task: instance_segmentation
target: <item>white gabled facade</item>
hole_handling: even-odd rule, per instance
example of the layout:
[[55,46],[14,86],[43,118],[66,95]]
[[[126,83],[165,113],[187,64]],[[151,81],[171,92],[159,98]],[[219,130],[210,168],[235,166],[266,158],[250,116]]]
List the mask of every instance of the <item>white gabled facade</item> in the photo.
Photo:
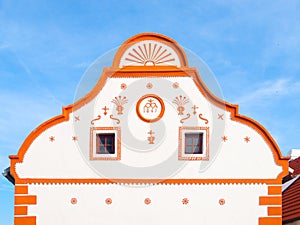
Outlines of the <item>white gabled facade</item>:
[[104,69],[94,89],[82,99],[63,109],[63,114],[44,123],[28,136],[16,156],[11,156],[11,171],[16,180],[15,225],[33,224],[44,225],[62,224],[67,225],[77,225],[160,224],[203,224],[207,225],[224,224],[274,225],[281,224],[281,179],[287,171],[287,158],[282,157],[277,145],[270,135],[263,127],[253,120],[238,114],[238,107],[218,99],[205,86],[196,68],[189,68],[185,53],[175,41],[162,35],[151,33],[143,33],[130,38],[121,46],[116,54],[112,67]]

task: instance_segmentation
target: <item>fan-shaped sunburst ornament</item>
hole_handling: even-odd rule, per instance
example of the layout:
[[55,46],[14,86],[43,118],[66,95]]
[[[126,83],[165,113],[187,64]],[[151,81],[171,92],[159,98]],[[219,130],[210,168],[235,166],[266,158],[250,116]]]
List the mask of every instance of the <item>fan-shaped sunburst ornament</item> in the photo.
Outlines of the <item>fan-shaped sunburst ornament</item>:
[[178,57],[174,50],[169,46],[157,41],[150,40],[148,41],[142,41],[135,44],[128,48],[125,52],[121,59],[120,67],[127,66],[153,66],[168,65],[180,67],[180,62]]

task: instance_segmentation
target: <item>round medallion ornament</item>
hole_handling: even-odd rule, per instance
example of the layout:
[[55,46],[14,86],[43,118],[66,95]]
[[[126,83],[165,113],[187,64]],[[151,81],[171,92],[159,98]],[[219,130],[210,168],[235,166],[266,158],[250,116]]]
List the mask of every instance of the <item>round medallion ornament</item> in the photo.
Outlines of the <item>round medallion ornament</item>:
[[143,96],[138,100],[136,107],[136,112],[138,116],[142,121],[150,123],[155,122],[162,118],[164,114],[165,108],[164,102],[163,101],[159,96],[152,94],[148,94]]

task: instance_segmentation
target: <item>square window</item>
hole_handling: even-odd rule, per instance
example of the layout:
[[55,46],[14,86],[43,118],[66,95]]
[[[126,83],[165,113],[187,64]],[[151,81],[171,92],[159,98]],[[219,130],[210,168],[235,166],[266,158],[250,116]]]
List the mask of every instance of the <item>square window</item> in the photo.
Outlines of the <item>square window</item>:
[[90,132],[90,160],[120,160],[121,154],[121,132],[120,127],[91,127]]
[[181,160],[209,160],[209,127],[179,127],[179,134],[178,159]]
[[203,133],[199,132],[200,133],[185,133],[185,154],[202,154],[203,152]]
[[96,135],[96,153],[99,154],[114,154],[115,152],[115,145],[114,143],[115,135],[114,133],[110,134],[104,134],[100,133]]

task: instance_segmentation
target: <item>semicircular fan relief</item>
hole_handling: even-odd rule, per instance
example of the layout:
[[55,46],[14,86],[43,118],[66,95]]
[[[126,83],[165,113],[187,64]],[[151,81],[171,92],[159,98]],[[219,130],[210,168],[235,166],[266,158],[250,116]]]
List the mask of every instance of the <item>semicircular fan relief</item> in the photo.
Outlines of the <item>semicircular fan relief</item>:
[[121,59],[119,67],[121,68],[125,66],[175,66],[180,67],[180,62],[179,58],[174,50],[169,46],[160,42],[152,40],[143,41],[136,43],[128,48],[124,53]]

